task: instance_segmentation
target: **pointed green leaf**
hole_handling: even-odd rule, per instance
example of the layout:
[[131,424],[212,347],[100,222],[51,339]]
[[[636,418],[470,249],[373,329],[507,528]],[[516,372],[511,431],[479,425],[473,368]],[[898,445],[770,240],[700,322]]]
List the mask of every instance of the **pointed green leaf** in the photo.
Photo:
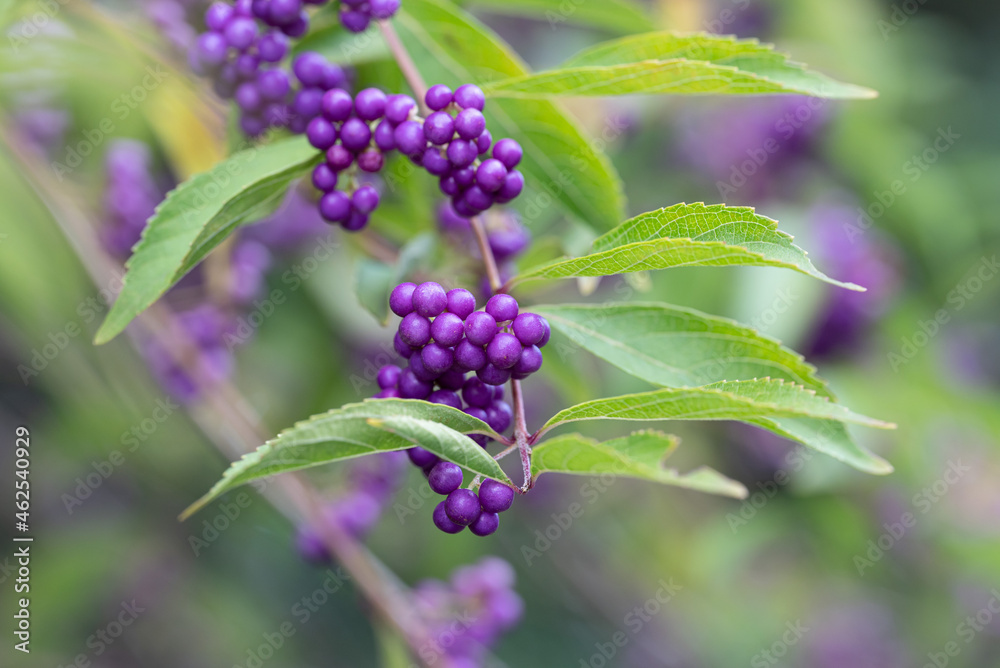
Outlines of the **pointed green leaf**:
[[[547,100],[498,100],[487,103],[485,113],[493,138],[512,137],[524,148],[524,158],[518,169],[524,173],[526,184],[525,202],[534,193],[544,193],[571,215],[598,230],[610,229],[623,218],[624,202],[620,180],[607,156],[594,148],[594,143],[560,106]],[[455,6],[440,0],[406,0],[394,23],[400,37],[426,81],[454,86],[469,82],[481,84],[527,73],[527,67],[502,39],[473,17]]]
[[[811,390],[781,380],[760,379],[756,380],[719,382],[696,388],[675,388],[589,401],[561,411],[546,423],[542,431],[573,421],[604,419],[643,421],[658,420],[738,420],[766,428],[776,424],[773,430],[869,473],[884,474],[893,471],[888,462],[861,448],[848,438],[841,422],[849,422],[877,428],[894,428],[891,424],[859,415]],[[792,417],[791,428],[782,421]]]
[[598,2],[575,2],[571,4],[563,0],[474,0],[473,5],[489,12],[520,17],[536,17],[547,22],[553,28],[564,23],[583,25],[613,32],[626,33],[644,32],[654,29],[654,23],[639,4],[630,0],[602,0]]
[[857,291],[865,291],[861,286],[832,279],[815,268],[804,250],[792,243],[792,236],[778,230],[776,221],[757,214],[752,207],[728,207],[724,205],[687,204],[683,203],[643,214],[626,221],[596,240],[593,245],[593,253],[582,257],[561,260],[530,269],[511,280],[510,286],[528,280],[608,275],[684,266],[729,266],[738,265],[782,267],[792,269],[837,286]]
[[532,311],[546,317],[553,328],[565,335],[575,344],[637,377],[657,385],[668,387],[696,387],[720,381],[768,377],[791,381],[827,395],[826,385],[816,374],[816,369],[801,356],[778,342],[734,321],[685,308],[663,304],[628,302],[630,303],[545,305],[532,307]]
[[730,36],[659,32],[631,36],[596,45],[578,54],[555,69],[493,82],[486,87],[487,94],[496,97],[527,98],[561,96],[602,96],[632,94],[758,94],[791,93],[830,98],[869,98],[877,96],[874,91],[860,86],[839,82],[793,61],[769,44],[762,44],[753,39],[740,40]]
[[583,475],[598,475],[609,473],[618,476],[642,479],[714,494],[745,498],[748,492],[744,486],[707,467],[702,467],[681,475],[676,469],[664,468],[663,462],[679,444],[677,437],[654,431],[641,431],[622,438],[601,442],[576,434],[561,435],[535,446],[532,453],[532,477],[550,472]]
[[207,172],[196,175],[171,192],[150,219],[128,262],[121,292],[95,337],[95,343],[102,344],[114,338],[139,314],[165,293],[240,225],[263,217],[281,200],[290,182],[306,173],[321,155],[301,137],[240,151]]
[[487,424],[454,408],[416,400],[382,399],[347,405],[312,417],[288,429],[230,466],[221,479],[211,490],[183,513],[182,518],[186,518],[225,492],[251,481],[279,473],[294,471],[375,453],[407,449],[418,445],[473,472],[505,482],[510,482],[494,459],[481,447],[463,434],[475,433],[500,438]]

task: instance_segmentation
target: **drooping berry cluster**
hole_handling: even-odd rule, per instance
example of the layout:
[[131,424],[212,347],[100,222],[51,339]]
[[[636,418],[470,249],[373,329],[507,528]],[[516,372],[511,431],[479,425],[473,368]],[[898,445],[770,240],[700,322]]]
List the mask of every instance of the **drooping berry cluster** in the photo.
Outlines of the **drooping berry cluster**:
[[[465,216],[480,214],[495,204],[507,203],[519,195],[524,185],[523,175],[515,168],[522,158],[521,146],[511,139],[502,139],[494,145],[482,114],[485,98],[479,87],[467,83],[454,92],[442,85],[432,87],[426,94],[427,106],[435,111],[425,119],[418,118],[416,101],[406,95],[387,95],[374,87],[362,90],[353,98],[346,90],[330,89],[322,96],[321,113],[308,124],[306,133],[312,145],[325,152],[325,160],[313,171],[313,183],[323,194],[318,208],[325,219],[351,230],[361,229],[379,202],[378,193],[372,188],[352,188],[351,193],[337,190],[341,174],[356,164],[359,171],[374,173],[383,169],[386,153],[397,150],[440,179],[442,191],[451,197],[456,211]],[[492,150],[492,157],[484,158]]]
[[[363,539],[375,525],[402,481],[407,459],[401,452],[390,452],[364,458],[353,465],[350,470],[350,488],[339,498],[329,503],[323,508],[321,520],[331,524],[358,540]],[[331,557],[317,527],[301,526],[296,534],[296,546],[301,557],[310,563],[321,564],[329,563]]]
[[430,664],[435,665],[446,656],[454,668],[477,668],[484,665],[487,650],[520,621],[524,610],[523,601],[514,590],[515,572],[509,563],[497,557],[486,557],[477,563],[460,567],[453,572],[449,581],[427,580],[418,583],[413,590],[415,607],[429,629],[432,642],[422,650],[422,655]]
[[[381,390],[375,397],[422,399],[456,408],[485,422],[500,434],[512,425],[513,411],[503,399],[503,384],[511,378],[522,379],[538,370],[542,363],[541,347],[549,341],[550,329],[547,320],[535,314],[520,313],[516,299],[506,294],[493,295],[483,311],[476,311],[476,299],[469,290],[455,289],[447,292],[438,283],[429,282],[418,285],[406,282],[395,287],[390,296],[390,309],[403,318],[394,339],[395,350],[408,361],[408,369],[389,364],[380,370],[377,379]],[[477,536],[491,535],[499,526],[499,513],[509,508],[514,496],[514,489],[490,479],[483,483],[478,493],[462,488],[463,476],[461,468],[419,447],[407,451],[411,461],[427,475],[431,490],[448,497],[433,511],[434,524],[447,533],[457,533],[467,526]],[[486,437],[473,436],[485,448]]]
[[[210,76],[215,90],[221,97],[235,100],[241,111],[240,127],[248,136],[257,136],[270,127],[287,127],[294,132],[302,133],[311,119],[320,113],[320,101],[324,92],[333,88],[347,88],[347,78],[344,70],[315,53],[301,54],[293,66],[294,78],[280,64],[289,52],[288,35],[297,36],[299,23],[276,24],[270,17],[262,30],[258,20],[265,10],[258,7],[258,2],[238,0],[234,6],[220,1],[213,3],[205,13],[205,22],[208,30],[198,37],[191,55],[191,65],[196,72]],[[278,0],[273,0],[269,5],[278,6]]]
[[347,30],[357,33],[363,32],[368,28],[372,19],[383,20],[391,18],[400,9],[401,0],[341,0],[340,15],[340,21]]

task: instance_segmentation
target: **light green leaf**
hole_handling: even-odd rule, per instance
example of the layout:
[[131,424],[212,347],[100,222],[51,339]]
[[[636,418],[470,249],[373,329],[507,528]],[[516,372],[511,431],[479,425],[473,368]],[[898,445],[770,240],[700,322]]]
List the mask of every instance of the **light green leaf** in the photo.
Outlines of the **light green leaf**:
[[196,175],[173,190],[150,219],[128,262],[121,292],[94,339],[97,344],[105,343],[115,337],[139,314],[165,293],[240,225],[263,217],[281,200],[290,182],[306,173],[322,155],[311,147],[304,136],[246,150],[233,155],[208,172]]
[[581,475],[598,475],[609,473],[618,476],[642,479],[714,494],[745,498],[748,492],[744,486],[707,467],[702,467],[682,475],[675,469],[665,468],[662,463],[679,445],[679,438],[654,431],[641,431],[622,438],[601,442],[576,434],[558,436],[535,446],[532,453],[532,476],[536,478],[543,473],[561,473]]
[[487,424],[454,408],[415,400],[383,399],[348,405],[312,417],[288,429],[230,466],[221,479],[209,492],[186,510],[181,517],[185,519],[225,492],[252,481],[275,474],[298,470],[375,453],[401,450],[419,446],[476,474],[480,474],[510,484],[510,480],[486,451],[465,435],[474,433],[500,438]]
[[553,29],[564,23],[578,24],[618,33],[630,33],[650,31],[656,26],[640,5],[630,0],[602,0],[598,2],[568,2],[564,0],[474,0],[473,6],[494,13],[522,17],[536,17],[547,22]]
[[759,94],[790,93],[829,98],[873,98],[877,93],[864,87],[839,82],[791,60],[768,44],[762,44],[753,39],[740,40],[730,36],[659,32],[630,36],[596,45],[576,55],[555,69],[492,82],[485,89],[490,96],[524,98],[563,96],[600,96],[634,94]]
[[708,315],[695,310],[663,304],[628,302],[630,303],[545,305],[532,307],[532,311],[547,318],[552,327],[566,336],[575,344],[637,377],[657,385],[668,387],[696,387],[720,381],[768,377],[790,381],[814,390],[821,395],[829,395],[826,385],[816,374],[816,369],[797,353],[783,346],[777,341],[729,319]]
[[880,474],[891,473],[892,467],[884,460],[839,435],[844,426],[839,422],[849,422],[877,428],[894,428],[891,424],[859,415],[811,390],[784,381],[766,379],[720,382],[696,388],[674,388],[590,401],[561,411],[544,425],[543,432],[556,426],[574,421],[604,419],[641,421],[660,420],[737,420],[768,428],[778,419],[792,418],[796,421],[791,429],[781,422],[776,429],[782,434],[866,472]]
[[623,223],[596,240],[593,245],[593,253],[582,257],[565,259],[530,269],[511,280],[508,284],[513,285],[527,280],[609,275],[684,266],[731,266],[738,265],[782,267],[792,269],[838,286],[857,291],[865,291],[861,286],[832,279],[815,268],[804,250],[792,243],[792,236],[778,230],[775,220],[756,214],[753,208],[681,203],[673,206],[642,214]]
[[[534,193],[544,193],[571,215],[598,230],[610,229],[623,218],[624,202],[620,180],[607,156],[593,148],[594,143],[559,105],[547,100],[497,100],[488,102],[485,111],[489,128],[495,139],[511,136],[523,146],[525,156],[519,168],[525,175],[526,191],[521,198],[524,202]],[[468,82],[483,84],[496,80],[526,74],[527,67],[502,39],[480,22],[461,10],[440,0],[407,0],[393,22],[400,37],[426,81],[454,86]]]

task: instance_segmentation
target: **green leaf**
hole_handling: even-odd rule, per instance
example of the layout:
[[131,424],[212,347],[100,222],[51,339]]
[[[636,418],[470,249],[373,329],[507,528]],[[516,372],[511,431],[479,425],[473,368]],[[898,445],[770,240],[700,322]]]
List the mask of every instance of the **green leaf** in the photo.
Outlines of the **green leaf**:
[[401,450],[419,446],[470,471],[511,484],[509,479],[496,462],[484,449],[463,434],[475,433],[500,438],[487,424],[454,408],[415,400],[383,399],[348,405],[312,417],[288,429],[230,466],[221,479],[209,492],[186,510],[181,517],[185,519],[225,492],[252,481],[275,474],[298,470],[375,453]]
[[536,17],[546,21],[553,29],[558,25],[564,23],[578,24],[612,32],[625,33],[645,32],[654,29],[655,25],[640,5],[630,0],[602,0],[598,2],[568,2],[564,0],[473,0],[473,6],[494,13],[520,17]]
[[97,344],[105,343],[115,337],[139,314],[165,293],[241,224],[253,221],[265,215],[281,200],[290,182],[306,173],[321,156],[303,136],[247,150],[233,155],[208,172],[196,175],[171,192],[150,219],[128,262],[121,292],[94,339]]
[[865,291],[862,287],[830,278],[815,268],[804,250],[792,243],[793,237],[777,229],[777,221],[757,214],[752,207],[729,207],[725,205],[681,204],[646,213],[626,221],[595,241],[592,253],[583,257],[565,259],[530,269],[511,280],[510,285],[529,280],[608,275],[684,266],[729,266],[738,265],[782,267],[792,269],[838,286],[857,291]]
[[333,15],[326,25],[313,25],[303,39],[295,41],[292,51],[294,55],[309,51],[314,51],[320,53],[333,63],[353,66],[392,59],[391,54],[380,32],[374,25],[362,33],[353,33],[344,29],[337,17]]
[[768,428],[778,419],[793,418],[790,428],[780,423],[774,428],[784,435],[868,473],[885,474],[893,470],[889,463],[841,436],[842,422],[849,422],[877,428],[895,428],[891,424],[859,415],[811,390],[780,380],[764,379],[720,382],[697,388],[671,388],[586,402],[559,412],[542,427],[542,432],[568,422],[602,419],[650,421],[655,420],[737,420]]
[[665,468],[662,463],[679,445],[679,438],[654,431],[641,431],[622,438],[601,442],[576,434],[561,435],[535,446],[532,452],[532,477],[550,472],[583,475],[598,475],[609,473],[618,476],[642,479],[714,494],[745,498],[748,492],[744,486],[707,467],[702,467],[683,475],[675,469]]
[[729,319],[708,315],[695,310],[663,304],[630,302],[598,305],[575,304],[534,306],[531,311],[547,318],[552,327],[566,336],[575,344],[637,377],[657,385],[668,387],[697,387],[720,381],[768,377],[790,381],[816,391],[820,395],[829,396],[826,385],[816,374],[816,369],[797,353],[783,346],[777,341]]
[[840,99],[876,97],[876,92],[863,87],[839,82],[793,61],[769,44],[762,44],[753,39],[741,40],[728,36],[657,32],[626,37],[596,45],[576,55],[555,69],[493,82],[485,88],[487,94],[496,97],[530,98],[560,96],[600,96],[634,94],[761,94],[790,93]]
[[355,284],[355,291],[362,306],[374,316],[380,324],[385,325],[388,321],[388,298],[393,287],[397,284],[417,265],[428,258],[433,252],[436,246],[436,238],[434,234],[427,233],[416,236],[401,249],[394,267],[370,258],[359,259]]
[[[568,213],[598,230],[610,229],[623,218],[624,204],[621,182],[608,157],[594,149],[594,143],[559,105],[547,100],[497,100],[488,102],[485,112],[493,138],[512,137],[522,145],[525,156],[519,168],[524,174],[527,192],[520,198],[527,202],[533,193],[550,197]],[[528,68],[501,38],[480,22],[461,10],[440,0],[407,0],[393,22],[400,37],[426,81],[454,86],[468,82],[480,84],[525,74]]]

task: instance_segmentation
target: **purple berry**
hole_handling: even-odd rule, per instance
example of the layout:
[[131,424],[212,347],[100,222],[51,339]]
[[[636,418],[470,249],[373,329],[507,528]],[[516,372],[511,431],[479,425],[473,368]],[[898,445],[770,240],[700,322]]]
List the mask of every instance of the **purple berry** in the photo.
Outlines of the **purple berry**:
[[497,142],[493,149],[492,154],[493,158],[497,159],[508,169],[513,169],[521,160],[523,156],[523,152],[521,147],[518,142],[513,139],[505,138]]
[[431,174],[437,176],[446,176],[451,172],[452,166],[450,162],[442,153],[438,148],[431,148],[424,153],[421,163],[424,168]]
[[468,407],[463,411],[468,415],[484,422],[486,421],[487,417],[486,411],[484,409],[476,407]]
[[487,192],[496,192],[501,188],[507,175],[507,168],[497,159],[490,158],[482,162],[479,166],[476,172],[476,184],[483,190]]
[[452,350],[437,343],[430,343],[423,348],[420,358],[425,368],[436,375],[440,375],[451,368],[454,362],[454,354]]
[[395,128],[394,135],[394,139],[398,150],[405,155],[413,157],[421,153],[426,147],[426,140],[422,126],[418,121],[404,121]]
[[462,405],[461,400],[457,394],[453,391],[445,390],[443,389],[432,392],[427,400],[431,403],[450,406],[461,411]]
[[377,19],[383,20],[391,18],[399,9],[401,4],[401,0],[371,0],[370,5],[370,11],[372,16]]
[[542,340],[546,330],[543,318],[533,313],[520,313],[513,321],[512,328],[519,341],[525,346],[532,346],[537,344]]
[[423,363],[421,354],[414,354],[409,361],[409,368],[419,380],[429,383],[435,382],[441,373],[428,369]]
[[368,28],[370,21],[370,16],[363,11],[355,10],[346,10],[342,9],[340,13],[340,19],[343,26],[351,32],[358,33],[364,32]]
[[410,314],[413,310],[413,293],[416,288],[416,284],[409,282],[397,285],[391,292],[389,302],[391,310],[398,316],[402,317]]
[[478,496],[470,490],[466,489],[456,489],[448,495],[444,503],[447,516],[451,521],[462,526],[467,526],[476,521],[482,512]]
[[462,388],[465,380],[465,374],[454,367],[440,376],[437,380],[438,385],[444,389],[456,392]]
[[330,122],[342,122],[348,119],[353,109],[353,101],[349,93],[343,89],[335,88],[326,92],[323,97],[322,104],[322,113]]
[[347,169],[353,163],[354,155],[343,146],[339,144],[335,144],[328,149],[326,156],[327,162],[331,168],[338,172]]
[[486,479],[479,488],[479,498],[482,510],[488,513],[500,513],[506,511],[511,507],[515,494],[514,490],[508,486],[491,479]]
[[433,512],[433,522],[437,528],[446,533],[451,534],[455,534],[461,532],[465,527],[454,522],[447,516],[446,509],[446,501],[441,501],[435,508]]
[[306,120],[311,120],[321,115],[323,91],[318,88],[305,88],[298,91],[295,95],[292,108],[296,115]]
[[539,316],[541,320],[544,329],[544,333],[542,337],[536,345],[540,348],[545,346],[548,342],[550,338],[551,334],[550,326],[547,320],[543,317]]
[[477,148],[479,155],[484,155],[489,151],[492,144],[492,135],[488,130],[484,130],[477,140]]
[[354,117],[346,120],[340,128],[340,140],[344,147],[353,152],[357,152],[369,145],[371,138],[371,131],[367,123],[359,118]]
[[306,133],[309,143],[314,147],[324,151],[330,148],[337,141],[337,132],[333,124],[321,117],[316,117],[311,121],[307,127]]
[[252,19],[248,18],[238,17],[230,21],[227,25],[224,31],[225,39],[229,46],[241,51],[249,47],[254,41],[257,36],[258,30],[256,22]]
[[501,401],[497,401],[486,409],[487,415],[487,423],[495,432],[502,433],[511,426],[513,419],[513,411],[508,403]]
[[522,345],[514,335],[504,332],[500,332],[494,338],[487,347],[487,356],[490,362],[499,369],[511,369],[518,361],[522,352]]
[[344,193],[340,191],[334,191],[326,194],[320,199],[319,206],[319,211],[321,215],[326,221],[339,223],[347,221],[350,215],[351,209],[351,202],[349,197]]
[[384,155],[378,148],[370,147],[361,152],[357,157],[357,164],[360,170],[370,173],[376,173],[380,171],[384,165]]
[[535,344],[524,348],[516,364],[512,369],[512,373],[516,379],[522,379],[533,373],[537,372],[542,367],[543,358],[540,350]]
[[494,513],[483,512],[468,528],[476,536],[484,537],[493,534],[498,529],[500,520],[498,515]]
[[475,182],[475,170],[470,167],[465,167],[454,172],[453,175],[457,184],[464,189],[469,187]]
[[[420,347],[425,345],[431,340],[430,327],[430,321],[425,317],[417,312],[413,312],[405,316],[401,322],[398,330],[403,341],[409,345],[415,347]],[[414,305],[416,301],[414,298]]]
[[296,537],[296,548],[299,555],[302,559],[308,563],[318,565],[330,563],[331,557],[324,543],[319,535],[313,530],[309,528],[303,527],[298,530]]
[[398,332],[395,333],[393,340],[393,345],[394,349],[399,356],[405,359],[409,359],[414,355],[414,350],[407,344],[403,341]]
[[440,284],[433,282],[425,282],[417,287],[413,294],[413,303],[415,311],[421,315],[428,318],[437,316],[444,312],[447,306],[448,301],[446,292]]
[[461,288],[457,288],[447,292],[447,310],[451,313],[456,315],[463,320],[476,310],[476,301],[474,295],[468,290]]
[[473,84],[464,84],[455,90],[454,99],[455,104],[464,109],[474,109],[480,111],[484,110],[485,102],[485,96],[482,90],[477,86]]
[[384,365],[379,371],[377,375],[377,380],[379,387],[383,390],[394,388],[399,381],[403,371],[397,365]]
[[426,139],[433,144],[442,145],[447,143],[453,138],[455,130],[455,122],[447,112],[443,111],[438,111],[430,114],[425,120],[423,128]]
[[466,337],[470,343],[480,346],[484,346],[491,342],[498,332],[498,327],[496,319],[488,313],[480,311],[473,313],[467,317],[465,328]]
[[425,104],[433,111],[439,111],[444,109],[450,105],[453,99],[453,95],[451,89],[447,86],[443,84],[437,84],[430,87],[425,94]]
[[283,70],[277,69],[262,71],[258,76],[257,83],[262,96],[268,100],[281,100],[285,98],[290,89],[290,83],[287,75]]
[[516,170],[510,170],[507,175],[501,188],[497,193],[497,198],[501,204],[514,199],[523,191],[524,185],[524,178],[520,171]]
[[428,476],[428,480],[430,487],[436,494],[447,495],[459,489],[463,481],[463,474],[461,468],[454,463],[442,461],[436,464],[431,470]]
[[449,176],[442,176],[439,186],[442,193],[450,197],[457,195],[460,190],[453,177]]
[[462,196],[463,202],[475,211],[484,211],[492,206],[496,199],[492,194],[488,193],[478,186],[475,185],[466,190]]
[[416,103],[411,97],[401,94],[397,94],[388,97],[385,112],[385,118],[395,125],[399,125],[408,119],[410,114],[416,107]]
[[294,58],[292,69],[296,77],[304,87],[321,87],[324,81],[325,69],[327,65],[327,61],[321,54],[314,52],[305,52]]
[[384,152],[390,151],[396,148],[394,133],[394,128],[390,121],[384,119],[377,125],[373,135],[376,146]]
[[466,403],[473,407],[485,409],[493,403],[493,388],[487,385],[477,378],[469,378],[465,383],[462,389],[462,396]]
[[420,468],[430,468],[436,465],[440,460],[437,456],[423,448],[417,447],[406,450],[407,454],[412,463]]
[[208,9],[205,14],[205,23],[208,29],[212,31],[221,33],[225,28],[233,17],[234,13],[233,7],[223,2],[214,2]]
[[209,67],[216,67],[224,63],[226,59],[228,45],[225,38],[221,34],[214,32],[207,32],[199,36],[196,47],[200,62]]
[[447,150],[447,156],[451,163],[457,167],[466,167],[472,164],[476,158],[478,154],[476,146],[474,142],[463,139],[454,139],[449,144]]
[[268,17],[271,23],[278,25],[285,25],[293,23],[297,20],[302,9],[302,0],[270,0],[268,8]]
[[398,386],[400,397],[408,399],[426,399],[430,394],[432,390],[432,383],[423,381],[416,377],[411,369],[406,369],[402,374]]
[[387,98],[384,92],[376,88],[367,88],[357,93],[355,100],[355,110],[359,118],[368,121],[373,121],[382,117],[385,111]]
[[357,189],[352,197],[352,202],[355,209],[365,214],[369,214],[377,208],[379,203],[379,195],[377,190],[371,185],[364,185]]
[[455,352],[455,364],[461,369],[467,371],[477,371],[485,366],[487,362],[486,354],[482,347],[474,345],[467,340],[463,340],[457,346]]
[[255,84],[247,82],[240,85],[235,91],[234,98],[236,102],[242,110],[249,112],[254,112],[260,109],[262,104],[262,98]]
[[321,163],[314,168],[312,175],[312,182],[315,187],[322,192],[327,193],[334,190],[337,186],[338,178],[338,174],[325,163]]
[[485,308],[486,313],[494,317],[498,323],[513,320],[518,316],[518,302],[510,295],[501,293],[490,298]]
[[[485,129],[485,119],[480,110],[470,108],[466,108],[457,114],[454,121],[454,128],[460,137],[467,140],[477,140]],[[474,147],[478,156],[478,143]]]
[[257,42],[257,52],[260,59],[265,62],[272,63],[276,63],[282,60],[287,54],[289,50],[288,40],[283,34],[271,31],[264,34]]
[[485,383],[489,385],[502,385],[510,379],[511,373],[509,369],[500,369],[491,363],[487,363],[485,366],[477,371],[477,377]]
[[453,313],[445,312],[436,317],[431,326],[432,337],[437,343],[447,347],[455,346],[461,341],[464,334],[464,323],[461,317]]

